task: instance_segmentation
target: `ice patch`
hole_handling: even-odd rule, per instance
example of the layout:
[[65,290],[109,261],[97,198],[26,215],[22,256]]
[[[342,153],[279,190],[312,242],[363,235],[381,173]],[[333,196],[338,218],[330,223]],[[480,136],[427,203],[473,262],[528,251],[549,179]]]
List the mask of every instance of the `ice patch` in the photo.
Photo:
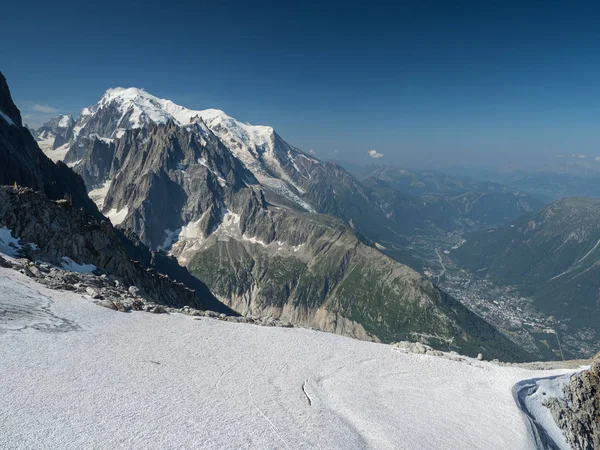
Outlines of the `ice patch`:
[[269,188],[278,194],[290,200],[299,205],[304,209],[309,212],[315,212],[311,205],[302,199],[290,189],[289,185],[284,181],[280,179],[274,178],[267,176],[259,175],[255,175],[258,181],[264,186]]
[[2,112],[1,110],[0,113],[0,117],[2,117],[8,124],[12,126],[16,126],[10,117]]
[[88,192],[88,196],[92,199],[99,209],[101,211],[102,211],[105,199],[111,186],[112,180],[107,180],[102,186],[102,187],[94,189]]
[[77,263],[69,257],[63,256],[61,260],[61,266],[66,270],[83,274],[92,274],[97,268],[94,264],[85,264],[81,265]]
[[543,404],[551,398],[562,398],[563,394],[562,390],[564,385],[569,382],[571,374],[553,378],[536,380],[537,390],[529,396],[525,397],[524,402],[529,412],[560,448],[560,450],[571,450],[561,430],[557,425],[552,416],[550,409]]
[[120,210],[118,210],[114,208],[108,211],[105,215],[110,219],[112,224],[114,225],[118,225],[122,223],[125,219],[128,213],[128,207],[126,206]]
[[6,227],[2,227],[0,230],[0,252],[12,257],[18,256],[18,251],[23,248],[19,243],[17,239],[12,236],[12,230]]

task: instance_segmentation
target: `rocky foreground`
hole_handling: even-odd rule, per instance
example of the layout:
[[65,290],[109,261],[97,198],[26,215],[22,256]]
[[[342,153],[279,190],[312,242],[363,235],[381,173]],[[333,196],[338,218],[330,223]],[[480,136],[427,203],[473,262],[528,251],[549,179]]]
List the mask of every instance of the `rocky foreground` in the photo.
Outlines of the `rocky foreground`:
[[40,261],[34,261],[24,258],[14,258],[6,259],[0,256],[0,267],[13,269],[33,279],[37,282],[53,290],[72,292],[93,299],[97,305],[119,312],[143,311],[157,314],[178,313],[199,317],[210,317],[231,322],[246,323],[268,326],[287,327],[292,327],[292,324],[268,317],[242,317],[238,315],[229,315],[215,311],[195,308],[190,306],[174,307],[155,302],[134,285],[129,285],[113,275],[105,273],[98,269],[93,273],[81,273],[68,270]]

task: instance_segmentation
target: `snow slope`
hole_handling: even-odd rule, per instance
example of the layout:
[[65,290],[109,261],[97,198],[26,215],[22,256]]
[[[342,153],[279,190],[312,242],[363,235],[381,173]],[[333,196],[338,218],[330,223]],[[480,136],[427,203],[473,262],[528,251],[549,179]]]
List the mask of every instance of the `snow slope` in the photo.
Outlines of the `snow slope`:
[[528,449],[534,447],[525,421],[513,399],[510,388],[519,380],[561,373],[532,371],[471,360],[466,363],[433,356],[402,353],[391,346],[366,342],[311,330],[262,327],[175,314],[119,313],[93,304],[91,300],[69,292],[51,291],[12,270],[0,269],[0,309],[12,310],[12,315],[0,314],[0,448],[72,449],[89,448],[196,448],[237,449],[241,448],[324,449]]

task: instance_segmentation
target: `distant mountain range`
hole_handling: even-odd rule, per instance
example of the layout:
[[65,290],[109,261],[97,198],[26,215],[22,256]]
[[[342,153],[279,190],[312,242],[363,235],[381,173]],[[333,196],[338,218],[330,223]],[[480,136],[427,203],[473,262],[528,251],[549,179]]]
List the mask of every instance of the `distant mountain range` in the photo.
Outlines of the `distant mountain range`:
[[370,194],[377,202],[388,218],[394,221],[397,230],[410,233],[435,230],[446,231],[486,229],[507,223],[524,214],[538,210],[544,203],[526,192],[496,183],[478,181],[465,177],[453,176],[431,171],[414,171],[386,166],[367,166],[357,173]]
[[[134,88],[108,90],[96,105],[84,109],[72,128],[72,139],[60,147],[61,156],[84,180],[90,195],[104,214],[119,228],[133,231],[149,248],[171,254],[209,287],[218,298],[242,314],[270,315],[301,324],[360,338],[389,342],[403,339],[422,340],[438,347],[474,354],[480,351],[506,359],[530,358],[495,329],[410,268],[381,253],[387,246],[378,241],[392,242],[398,253],[402,253],[403,239],[395,230],[396,225],[359,181],[336,164],[322,162],[285,142],[271,127],[250,125],[239,121],[218,110],[193,111]],[[57,149],[45,150],[51,156]]]

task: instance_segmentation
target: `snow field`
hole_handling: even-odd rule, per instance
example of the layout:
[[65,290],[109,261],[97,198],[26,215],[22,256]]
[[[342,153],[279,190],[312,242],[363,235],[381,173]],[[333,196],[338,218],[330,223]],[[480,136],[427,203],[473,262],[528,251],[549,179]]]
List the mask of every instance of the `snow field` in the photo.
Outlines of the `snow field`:
[[[44,321],[43,313],[48,313],[48,328],[21,327],[20,331],[3,329],[0,315],[0,448],[74,449],[87,448],[199,448],[232,449],[246,448],[325,449],[533,449],[526,422],[513,399],[510,388],[519,380],[564,373],[560,371],[531,371],[470,360],[468,364],[439,357],[402,353],[387,345],[371,343],[300,328],[287,329],[240,324],[176,314],[120,313],[94,305],[91,299],[71,293],[51,291],[10,269],[0,269],[0,310],[24,297],[42,302],[40,317],[31,320]],[[52,332],[57,319],[72,325]]]

